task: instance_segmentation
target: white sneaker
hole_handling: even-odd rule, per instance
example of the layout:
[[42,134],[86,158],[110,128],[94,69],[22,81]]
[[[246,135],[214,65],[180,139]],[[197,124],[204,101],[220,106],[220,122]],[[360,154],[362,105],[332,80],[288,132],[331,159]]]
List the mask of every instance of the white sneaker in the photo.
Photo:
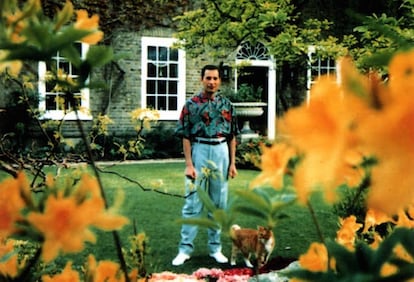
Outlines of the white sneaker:
[[191,257],[187,254],[183,253],[178,253],[178,255],[176,256],[172,262],[172,265],[177,266],[182,265],[185,261],[189,259]]
[[221,252],[217,252],[213,254],[210,254],[210,257],[214,258],[217,261],[215,262],[222,263],[226,263],[228,262],[228,258],[224,256]]

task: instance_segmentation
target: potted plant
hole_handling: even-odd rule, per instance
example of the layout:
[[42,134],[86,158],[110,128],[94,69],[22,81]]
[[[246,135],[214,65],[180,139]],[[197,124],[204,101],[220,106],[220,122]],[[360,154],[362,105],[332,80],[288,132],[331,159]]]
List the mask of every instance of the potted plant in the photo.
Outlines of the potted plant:
[[237,91],[232,88],[228,86],[222,87],[220,93],[228,98],[232,102],[235,107],[237,116],[243,118],[243,125],[241,130],[242,136],[242,140],[248,140],[259,137],[258,133],[254,132],[250,127],[250,122],[249,118],[261,116],[264,112],[264,107],[268,104],[262,101],[262,96],[263,88],[259,86],[257,88],[253,85],[249,85],[244,83],[240,85]]
[[260,116],[264,113],[263,107],[267,105],[266,103],[262,102],[262,96],[263,88],[259,86],[257,88],[251,85],[245,83],[240,85],[237,91],[230,87],[222,87],[220,93],[228,98],[233,104],[236,108],[237,115],[245,117],[253,117]]

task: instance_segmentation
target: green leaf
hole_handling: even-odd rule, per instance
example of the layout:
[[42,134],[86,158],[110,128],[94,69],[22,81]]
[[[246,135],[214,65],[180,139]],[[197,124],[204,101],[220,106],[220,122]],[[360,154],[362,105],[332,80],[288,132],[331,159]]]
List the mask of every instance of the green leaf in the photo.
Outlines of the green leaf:
[[79,68],[82,61],[81,56],[81,55],[72,43],[62,50],[62,55],[70,62],[75,66],[78,68]]
[[341,274],[342,275],[347,275],[348,273],[357,272],[359,268],[358,262],[356,256],[355,258],[355,253],[349,250],[340,244],[334,241],[330,240],[329,239],[326,243],[327,249],[331,256],[335,258],[337,272]]
[[92,45],[88,51],[86,59],[89,64],[93,67],[100,67],[105,65],[110,62],[113,58],[114,57],[113,50],[113,49],[106,46],[94,45],[93,47]]
[[232,208],[232,210],[236,211],[245,215],[249,215],[254,216],[260,218],[264,220],[267,220],[268,216],[268,214],[264,212],[260,209],[256,208],[252,206],[245,206],[239,205]]
[[203,203],[207,210],[212,213],[217,209],[216,207],[210,198],[207,192],[203,189],[199,187],[198,186],[197,191],[198,195],[200,199]]
[[253,206],[257,207],[258,209],[262,209],[266,212],[270,212],[271,208],[271,204],[269,199],[265,196],[260,195],[260,189],[255,189],[257,190],[242,190],[236,191],[236,194],[247,201]]

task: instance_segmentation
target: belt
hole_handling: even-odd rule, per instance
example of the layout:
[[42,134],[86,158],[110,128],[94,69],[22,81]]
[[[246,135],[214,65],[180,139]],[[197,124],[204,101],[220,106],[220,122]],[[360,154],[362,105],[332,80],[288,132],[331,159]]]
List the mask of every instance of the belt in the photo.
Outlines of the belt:
[[227,141],[226,138],[203,138],[197,137],[199,138],[195,138],[195,143],[205,144],[210,145],[218,145]]

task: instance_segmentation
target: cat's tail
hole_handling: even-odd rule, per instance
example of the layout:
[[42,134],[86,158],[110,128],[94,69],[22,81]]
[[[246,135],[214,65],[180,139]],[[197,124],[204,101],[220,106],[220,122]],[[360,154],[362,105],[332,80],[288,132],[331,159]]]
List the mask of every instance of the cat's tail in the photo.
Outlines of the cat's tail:
[[235,224],[233,224],[230,229],[230,237],[234,239],[236,238],[235,232],[236,230],[240,230],[242,228],[239,225]]

